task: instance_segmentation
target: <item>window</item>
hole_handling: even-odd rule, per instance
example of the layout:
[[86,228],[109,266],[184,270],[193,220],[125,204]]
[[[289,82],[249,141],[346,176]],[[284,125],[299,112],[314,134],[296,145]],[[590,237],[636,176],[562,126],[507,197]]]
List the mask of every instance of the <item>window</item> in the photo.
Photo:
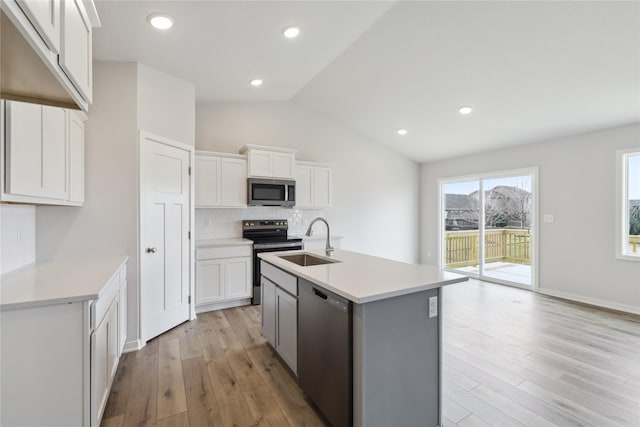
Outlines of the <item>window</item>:
[[617,199],[617,254],[618,258],[625,259],[640,260],[640,150],[636,149],[618,150],[617,155],[618,185]]

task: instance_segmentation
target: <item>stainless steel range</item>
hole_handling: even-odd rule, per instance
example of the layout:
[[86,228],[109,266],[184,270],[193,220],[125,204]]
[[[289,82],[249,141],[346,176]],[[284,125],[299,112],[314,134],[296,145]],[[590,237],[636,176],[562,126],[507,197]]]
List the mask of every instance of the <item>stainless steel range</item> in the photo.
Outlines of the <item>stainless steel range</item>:
[[252,304],[261,304],[260,271],[260,261],[258,254],[264,252],[271,252],[303,249],[302,238],[288,238],[288,224],[287,220],[243,220],[243,237],[254,241],[253,250],[253,291]]

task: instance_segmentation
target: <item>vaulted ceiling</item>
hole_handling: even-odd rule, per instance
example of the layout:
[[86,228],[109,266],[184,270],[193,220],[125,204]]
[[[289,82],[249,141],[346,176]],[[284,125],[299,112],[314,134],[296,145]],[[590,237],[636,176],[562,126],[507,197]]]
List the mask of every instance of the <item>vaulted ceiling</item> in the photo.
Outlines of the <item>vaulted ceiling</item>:
[[[332,1],[111,1],[95,1],[103,25],[94,32],[94,56],[96,60],[137,61],[196,83],[197,102],[201,104],[276,101],[291,101],[323,115],[414,160],[429,161],[621,125],[640,122],[640,2],[486,1]],[[176,23],[169,31],[158,31],[147,24],[147,15],[160,12],[171,15]],[[282,38],[282,30],[289,25],[299,25],[303,32],[294,40]],[[265,83],[258,88],[248,85],[252,78],[261,78]],[[459,114],[459,106],[471,106],[473,111],[466,115]],[[396,134],[399,128],[408,130],[405,136]]]

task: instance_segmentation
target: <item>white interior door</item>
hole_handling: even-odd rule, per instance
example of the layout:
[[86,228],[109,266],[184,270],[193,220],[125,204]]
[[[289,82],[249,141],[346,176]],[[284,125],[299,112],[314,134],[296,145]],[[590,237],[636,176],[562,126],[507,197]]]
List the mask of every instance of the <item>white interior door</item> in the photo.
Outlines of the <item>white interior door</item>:
[[190,182],[189,177],[190,151],[170,145],[148,135],[142,135],[140,143],[141,205],[140,203],[141,265],[141,337],[145,342],[189,319],[190,259],[189,231],[190,217]]

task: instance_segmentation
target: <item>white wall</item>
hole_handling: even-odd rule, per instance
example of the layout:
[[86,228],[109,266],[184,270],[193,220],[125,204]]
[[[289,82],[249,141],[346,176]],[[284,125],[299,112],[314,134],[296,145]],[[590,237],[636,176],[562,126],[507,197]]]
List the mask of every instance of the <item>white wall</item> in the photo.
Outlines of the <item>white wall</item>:
[[149,67],[143,64],[138,64],[138,102],[137,109],[139,129],[195,147],[195,84]]
[[138,193],[137,188],[138,174],[137,121],[137,63],[95,62],[93,70],[93,103],[90,108],[85,134],[85,202],[83,207],[37,206],[37,260],[68,256],[91,255],[129,255],[127,272],[128,290],[128,340],[134,340],[138,336],[137,313],[138,300],[137,296],[138,276],[137,243],[138,230],[137,209]]
[[36,213],[35,206],[23,205],[1,204],[0,207],[0,275],[11,271],[34,262],[36,258]]
[[[345,236],[342,248],[409,262],[416,262],[418,258],[419,167],[416,163],[321,116],[290,102],[196,105],[196,149],[235,153],[245,144],[255,144],[298,149],[297,159],[302,160],[330,163],[333,168],[333,207],[326,212],[334,234]],[[197,222],[202,220],[203,214],[197,212]],[[253,208],[248,208],[247,215],[253,215]]]
[[421,258],[424,263],[437,264],[438,179],[484,172],[539,166],[539,215],[554,214],[554,223],[539,222],[539,286],[541,292],[594,304],[640,313],[640,262],[617,260],[615,256],[615,208],[616,150],[631,147],[640,147],[640,124],[580,135],[572,136],[534,144],[431,163],[421,165],[421,203],[422,209]]
[[136,63],[108,62],[94,62],[93,90],[94,98],[86,125],[85,144],[85,202],[83,207],[37,206],[37,260],[60,257],[86,255],[128,255],[128,346],[136,342],[139,336],[138,265],[138,130],[142,129],[193,146],[195,130],[195,92],[192,84]]

